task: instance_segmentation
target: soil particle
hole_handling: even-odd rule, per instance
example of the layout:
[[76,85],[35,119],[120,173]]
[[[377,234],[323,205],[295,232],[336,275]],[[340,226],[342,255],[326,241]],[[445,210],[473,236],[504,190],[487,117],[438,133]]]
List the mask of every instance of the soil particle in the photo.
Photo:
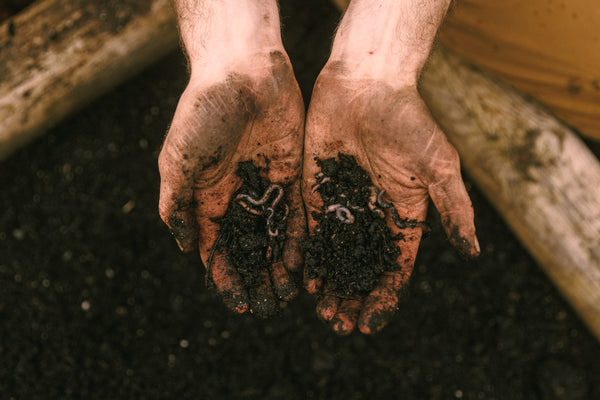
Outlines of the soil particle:
[[290,208],[283,199],[284,189],[282,185],[273,183],[261,176],[261,169],[249,161],[238,163],[237,175],[242,179],[242,186],[234,193],[224,216],[216,220],[220,227],[217,249],[225,253],[229,262],[239,273],[245,287],[249,292],[252,302],[261,306],[256,310],[252,310],[259,316],[267,316],[275,311],[260,298],[265,296],[260,293],[263,289],[259,288],[264,282],[266,276],[265,272],[269,271],[272,264],[281,260],[285,238],[286,219]]
[[366,294],[372,290],[383,272],[399,270],[396,260],[401,253],[394,241],[402,238],[393,236],[384,219],[382,209],[374,205],[372,201],[374,187],[365,170],[360,167],[353,156],[338,153],[338,160],[331,158],[323,160],[317,159],[317,163],[321,170],[316,176],[317,183],[314,189],[319,193],[323,201],[321,213],[313,212],[312,216],[318,222],[314,234],[305,242],[305,252],[306,272],[309,278],[322,278],[326,284],[327,292],[342,297],[353,297]]

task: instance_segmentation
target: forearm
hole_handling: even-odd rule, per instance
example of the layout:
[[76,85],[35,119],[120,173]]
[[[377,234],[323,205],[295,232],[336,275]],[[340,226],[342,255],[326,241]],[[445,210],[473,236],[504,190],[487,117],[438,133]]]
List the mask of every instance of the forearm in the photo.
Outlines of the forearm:
[[452,0],[352,0],[338,28],[334,41],[330,61],[341,61],[351,74],[361,77],[377,79],[395,77],[399,84],[415,84],[432,48],[437,31]]
[[195,65],[202,64],[224,65],[259,53],[282,49],[278,4],[276,0],[174,0],[175,6],[177,12],[181,37],[193,70]]

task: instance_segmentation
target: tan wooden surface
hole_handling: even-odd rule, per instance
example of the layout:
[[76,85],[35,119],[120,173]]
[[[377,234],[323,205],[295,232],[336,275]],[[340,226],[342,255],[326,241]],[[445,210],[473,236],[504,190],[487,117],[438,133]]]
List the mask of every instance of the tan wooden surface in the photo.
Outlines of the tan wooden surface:
[[463,167],[486,195],[533,256],[600,341],[600,163],[578,136],[535,103],[526,99],[510,87],[497,82],[463,62],[460,58],[441,48],[432,55],[429,65],[422,78],[421,92],[436,119],[459,152]]
[[0,24],[0,161],[8,157],[12,152],[25,145],[72,113],[143,69],[179,46],[174,12],[170,0],[134,0],[118,2],[79,0],[40,0],[13,18]]

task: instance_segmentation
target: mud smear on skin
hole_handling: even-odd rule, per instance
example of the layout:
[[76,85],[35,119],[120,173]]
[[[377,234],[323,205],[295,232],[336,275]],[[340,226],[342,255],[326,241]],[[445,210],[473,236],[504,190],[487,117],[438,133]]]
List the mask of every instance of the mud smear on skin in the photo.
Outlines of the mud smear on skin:
[[[260,175],[261,171],[267,172],[269,168],[263,169],[259,168],[249,161],[238,163],[237,175],[242,179],[242,186],[234,193],[224,216],[215,220],[220,225],[218,240],[215,246],[217,250],[225,254],[229,263],[237,270],[250,297],[251,304],[260,303],[258,297],[263,297],[256,291],[264,282],[265,272],[270,271],[272,264],[282,259],[285,236],[286,219],[289,211],[289,206],[284,199],[285,186],[271,182]],[[269,302],[261,307],[254,307],[253,311],[256,316],[263,318],[269,317],[279,310],[277,302]]]
[[312,216],[318,223],[313,234],[304,244],[306,275],[312,279],[321,277],[328,293],[344,298],[359,298],[367,294],[374,288],[383,272],[400,270],[396,261],[402,252],[395,244],[395,240],[401,240],[402,236],[394,236],[382,217],[386,211],[374,199],[374,187],[365,170],[358,165],[354,157],[340,153],[337,160],[333,158],[323,160],[315,159],[321,171],[316,174],[317,184],[313,189],[319,193],[323,202],[321,213],[313,212]]

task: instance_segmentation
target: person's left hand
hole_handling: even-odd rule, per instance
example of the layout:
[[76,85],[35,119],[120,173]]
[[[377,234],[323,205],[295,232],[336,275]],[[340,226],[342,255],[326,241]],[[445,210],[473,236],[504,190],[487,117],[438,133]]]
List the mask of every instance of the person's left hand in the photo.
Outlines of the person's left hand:
[[[300,190],[299,178],[302,162],[302,145],[304,125],[304,105],[288,57],[282,50],[241,56],[222,70],[214,71],[214,63],[194,66],[191,79],[180,100],[159,158],[161,181],[159,211],[162,219],[170,228],[182,251],[189,252],[199,247],[201,258],[226,305],[235,312],[243,313],[249,310],[266,317],[279,308],[277,298],[288,301],[299,292],[293,275],[301,270],[302,262],[300,243],[305,232],[305,221]],[[226,213],[232,194],[241,186],[241,179],[236,173],[240,161],[251,161],[262,170],[262,177],[285,188],[284,202],[289,205],[282,260],[268,260],[269,270],[261,271],[259,286],[249,291],[235,268],[230,262],[225,251],[218,246],[219,228],[218,219]]]

